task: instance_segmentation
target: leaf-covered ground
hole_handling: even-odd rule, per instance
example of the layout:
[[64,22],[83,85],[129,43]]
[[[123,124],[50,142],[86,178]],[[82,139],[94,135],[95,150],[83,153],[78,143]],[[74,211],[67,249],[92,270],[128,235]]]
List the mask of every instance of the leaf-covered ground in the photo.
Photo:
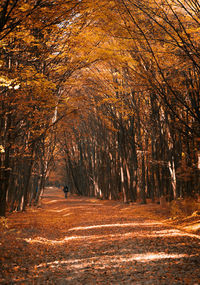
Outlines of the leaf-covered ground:
[[200,235],[183,231],[163,221],[163,216],[156,216],[160,211],[159,205],[126,205],[120,202],[107,201],[71,196],[66,201],[61,190],[50,188],[44,194],[41,208],[31,209],[26,212],[10,214],[8,218],[8,228],[2,228],[0,235],[0,284],[54,284],[58,285],[73,284],[200,284]]

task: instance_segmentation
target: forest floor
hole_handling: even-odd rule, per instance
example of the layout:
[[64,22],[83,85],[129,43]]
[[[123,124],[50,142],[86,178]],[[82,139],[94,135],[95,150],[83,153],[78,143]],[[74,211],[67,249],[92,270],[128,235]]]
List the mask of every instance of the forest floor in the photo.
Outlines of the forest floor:
[[58,285],[73,284],[160,284],[200,284],[200,236],[196,230],[200,222],[199,217],[173,221],[167,219],[169,211],[156,204],[141,205],[137,204],[128,205],[118,201],[108,201],[70,195],[68,199],[64,199],[64,195],[60,189],[48,188],[44,193],[40,208],[30,208],[25,212],[8,214],[7,227],[1,227],[0,238],[0,284],[54,284]]

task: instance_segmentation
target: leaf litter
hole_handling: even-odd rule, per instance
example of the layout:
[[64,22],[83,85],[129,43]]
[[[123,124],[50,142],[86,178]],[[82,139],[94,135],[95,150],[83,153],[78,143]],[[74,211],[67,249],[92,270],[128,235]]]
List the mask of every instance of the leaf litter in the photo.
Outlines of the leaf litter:
[[71,284],[199,284],[200,276],[200,236],[196,233],[185,231],[186,225],[181,229],[180,223],[174,224],[167,219],[167,214],[155,204],[139,205],[135,203],[128,205],[118,201],[106,201],[72,195],[66,200],[63,195],[62,191],[55,188],[47,188],[39,208],[31,208],[26,212],[9,214],[6,227],[2,227],[0,235],[0,284],[56,284],[60,285]]

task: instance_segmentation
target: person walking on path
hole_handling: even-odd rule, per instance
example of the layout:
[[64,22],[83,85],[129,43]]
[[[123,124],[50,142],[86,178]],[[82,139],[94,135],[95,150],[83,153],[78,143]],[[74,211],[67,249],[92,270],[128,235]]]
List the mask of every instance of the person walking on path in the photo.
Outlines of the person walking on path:
[[65,197],[67,200],[67,195],[69,191],[69,188],[66,184],[63,189],[64,195],[65,193]]

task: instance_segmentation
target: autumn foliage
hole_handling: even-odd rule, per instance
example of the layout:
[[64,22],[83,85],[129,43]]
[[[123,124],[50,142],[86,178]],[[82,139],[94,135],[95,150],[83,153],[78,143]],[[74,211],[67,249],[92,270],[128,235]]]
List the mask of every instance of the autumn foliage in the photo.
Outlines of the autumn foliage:
[[25,210],[28,205],[37,204],[46,183],[69,184],[72,192],[87,196],[95,196],[102,199],[118,199],[122,197],[125,202],[139,201],[144,204],[149,199],[156,202],[162,197],[168,201],[179,198],[191,197],[195,200],[199,194],[200,181],[199,177],[200,165],[200,103],[199,99],[200,57],[199,32],[200,26],[200,7],[198,1],[190,0],[137,1],[133,0],[85,1],[41,0],[35,1],[3,0],[0,5],[0,98],[1,102],[0,115],[0,179],[0,215],[4,216],[6,211]]

